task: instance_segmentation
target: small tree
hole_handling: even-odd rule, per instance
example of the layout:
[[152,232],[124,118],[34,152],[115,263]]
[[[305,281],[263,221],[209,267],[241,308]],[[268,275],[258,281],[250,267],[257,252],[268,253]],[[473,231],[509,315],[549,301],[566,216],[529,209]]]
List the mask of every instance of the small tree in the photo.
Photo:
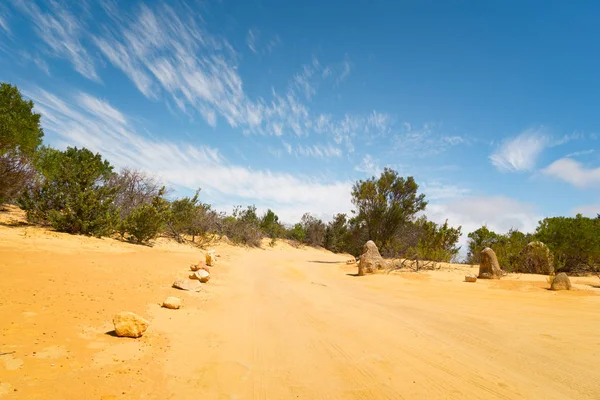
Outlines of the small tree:
[[41,174],[40,182],[25,192],[19,203],[26,212],[29,220],[36,222],[48,223],[53,226],[56,230],[69,233],[102,236],[110,234],[113,230],[117,220],[117,211],[113,204],[117,189],[106,185],[113,175],[111,165],[98,154],[94,154],[86,149],[68,148],[64,152],[44,147],[38,160],[38,168]]
[[346,251],[347,247],[348,233],[347,218],[346,214],[336,214],[331,222],[326,227],[324,244],[325,248],[333,252],[339,253],[340,252]]
[[323,246],[325,239],[325,224],[321,220],[316,218],[312,216],[308,213],[305,213],[301,219],[301,224],[305,232],[306,232],[305,243],[311,246]]
[[373,177],[365,181],[358,181],[354,186],[352,192],[352,201],[357,210],[357,217],[359,221],[364,221],[369,238],[374,241],[380,250],[384,251],[402,225],[412,220],[418,212],[424,210],[427,204],[424,194],[417,194],[418,186],[413,177],[404,178],[399,176],[397,172],[386,167],[378,179]]
[[422,217],[414,223],[420,230],[420,236],[414,253],[421,259],[439,262],[449,262],[455,259],[460,249],[457,245],[461,235],[461,227],[455,228],[449,227],[447,219],[443,225],[439,225]]
[[42,142],[43,133],[40,123],[40,114],[33,112],[33,102],[24,100],[17,87],[4,83],[0,83],[0,204],[17,199],[22,190],[31,183],[35,175],[31,162],[34,154]]
[[228,237],[232,242],[252,246],[259,247],[261,244],[261,239],[263,238],[263,234],[259,226],[259,220],[256,214],[256,206],[248,206],[245,210],[238,206],[234,208],[233,215],[222,218],[222,233],[228,236]]
[[150,204],[142,203],[128,213],[124,220],[121,221],[121,226],[120,230],[128,234],[128,239],[138,243],[143,244],[157,237],[160,232],[164,229],[164,225],[167,218],[169,205],[167,201],[163,197],[165,193],[164,187],[159,191]]
[[303,224],[297,223],[289,230],[288,234],[288,238],[297,241],[303,244],[306,238],[306,232],[302,225]]
[[279,219],[277,215],[270,209],[261,217],[260,223],[260,229],[269,237],[274,240],[281,236],[281,233],[283,229],[282,225],[279,223]]

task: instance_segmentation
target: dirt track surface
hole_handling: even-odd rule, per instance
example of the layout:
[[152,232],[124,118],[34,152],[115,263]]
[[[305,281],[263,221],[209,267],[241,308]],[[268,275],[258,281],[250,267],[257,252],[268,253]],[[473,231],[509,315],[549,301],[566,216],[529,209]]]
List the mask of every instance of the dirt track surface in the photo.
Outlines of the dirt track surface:
[[[164,242],[150,248],[113,241],[63,235],[31,227],[0,227],[0,399],[494,399],[600,399],[600,297],[594,287],[598,278],[576,278],[573,292],[550,292],[543,276],[512,276],[500,281],[461,282],[468,268],[454,267],[435,272],[353,277],[356,268],[344,264],[346,257],[314,249],[295,249],[285,244],[252,250],[222,245],[215,247],[221,256],[209,283],[197,294],[169,288],[176,277],[186,275],[189,264],[201,258],[200,250]],[[116,338],[110,334],[112,316],[119,311],[134,311],[150,320],[151,326],[141,339]],[[179,310],[162,309],[158,304],[169,295],[181,296],[185,307]]]

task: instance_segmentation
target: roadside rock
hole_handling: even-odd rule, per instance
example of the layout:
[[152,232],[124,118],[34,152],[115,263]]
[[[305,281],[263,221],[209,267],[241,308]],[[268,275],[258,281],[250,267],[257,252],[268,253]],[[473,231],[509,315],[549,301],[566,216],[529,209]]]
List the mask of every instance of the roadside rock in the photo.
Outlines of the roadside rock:
[[190,266],[190,270],[193,271],[197,271],[202,270],[209,271],[209,267],[206,265],[205,265],[203,261],[201,261],[197,264],[193,264]]
[[207,271],[203,269],[196,271],[189,275],[190,279],[196,279],[200,281],[201,283],[205,283],[209,281],[210,279],[210,273]]
[[478,278],[481,279],[500,279],[503,273],[499,265],[497,257],[494,251],[491,248],[487,247],[481,252],[481,259]]
[[360,257],[358,268],[358,275],[362,276],[368,273],[373,273],[377,271],[385,268],[387,264],[380,254],[377,247],[373,241],[369,240],[363,247],[363,253]]
[[216,260],[216,255],[214,250],[209,250],[205,255],[205,262],[207,266],[212,266],[215,264]]
[[192,280],[178,279],[173,283],[172,287],[182,290],[189,291],[193,291],[197,292],[201,290],[201,282],[197,280]]
[[163,302],[162,307],[170,309],[178,309],[181,307],[182,303],[181,299],[180,299],[176,297],[170,296]]
[[551,285],[551,290],[571,290],[572,286],[572,285],[569,278],[566,273],[558,273],[554,278]]
[[465,282],[475,282],[477,281],[477,277],[475,275],[469,274],[465,276]]
[[131,312],[120,312],[114,316],[113,321],[114,326],[117,336],[122,337],[127,337],[136,338],[141,337],[148,327],[150,323],[145,319]]

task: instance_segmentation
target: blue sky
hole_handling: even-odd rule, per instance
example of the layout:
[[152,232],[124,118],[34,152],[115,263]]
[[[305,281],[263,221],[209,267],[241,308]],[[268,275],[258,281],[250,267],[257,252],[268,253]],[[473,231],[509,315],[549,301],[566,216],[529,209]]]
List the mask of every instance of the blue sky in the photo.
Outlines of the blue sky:
[[328,220],[333,213],[350,211],[350,186],[388,166],[415,178],[430,201],[426,214],[438,223],[448,219],[468,233],[485,223],[494,230],[533,230],[541,217],[582,213],[593,216],[600,212],[600,112],[600,31],[598,2],[356,1],[115,1],[8,0],[0,3],[0,80],[14,83],[37,104],[48,143],[60,147],[81,145],[100,152],[118,167],[129,166],[160,175],[183,195],[201,186],[203,200],[225,211],[237,204],[256,204],[261,211],[270,206],[287,222],[296,222],[305,211]]

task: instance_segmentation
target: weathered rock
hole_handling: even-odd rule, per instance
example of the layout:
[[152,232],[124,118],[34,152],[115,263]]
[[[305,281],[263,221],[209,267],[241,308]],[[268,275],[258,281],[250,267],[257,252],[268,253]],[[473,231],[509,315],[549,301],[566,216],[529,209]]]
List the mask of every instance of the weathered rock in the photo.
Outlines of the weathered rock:
[[225,243],[230,243],[230,238],[229,240],[228,236],[224,235],[221,237],[221,241]]
[[136,338],[141,337],[148,327],[150,323],[145,319],[131,312],[120,312],[114,316],[113,321],[114,326],[115,330],[117,336],[122,337],[129,337]]
[[171,309],[178,309],[181,307],[182,303],[181,299],[174,297],[170,296],[163,302],[162,307],[168,308]]
[[551,290],[571,290],[572,286],[572,285],[569,278],[566,273],[558,273],[554,278],[551,285]]
[[385,268],[387,264],[380,254],[374,242],[370,240],[364,245],[363,249],[363,253],[360,257],[358,265],[358,275],[362,276],[368,273],[374,273],[377,271]]
[[475,275],[469,274],[465,276],[465,282],[475,282],[477,281],[477,277]]
[[519,272],[541,274],[547,275],[554,272],[554,266],[552,254],[546,245],[539,241],[533,241],[523,248],[519,255],[518,260],[515,264],[515,272]]
[[172,286],[177,289],[189,291],[193,291],[197,292],[201,290],[201,282],[197,280],[193,280],[177,279],[173,284]]
[[205,262],[203,261],[201,261],[197,264],[193,264],[190,266],[190,270],[193,271],[197,271],[202,270],[209,271],[209,267],[203,263]]
[[209,250],[205,255],[205,261],[206,265],[210,266],[214,266],[214,265],[216,261],[216,255],[214,250]]
[[201,283],[205,283],[209,281],[210,277],[210,273],[207,271],[202,269],[197,271],[189,275],[190,279],[196,279],[200,281]]
[[481,279],[499,279],[504,274],[500,267],[495,252],[491,248],[487,247],[481,252],[481,259],[478,278]]

